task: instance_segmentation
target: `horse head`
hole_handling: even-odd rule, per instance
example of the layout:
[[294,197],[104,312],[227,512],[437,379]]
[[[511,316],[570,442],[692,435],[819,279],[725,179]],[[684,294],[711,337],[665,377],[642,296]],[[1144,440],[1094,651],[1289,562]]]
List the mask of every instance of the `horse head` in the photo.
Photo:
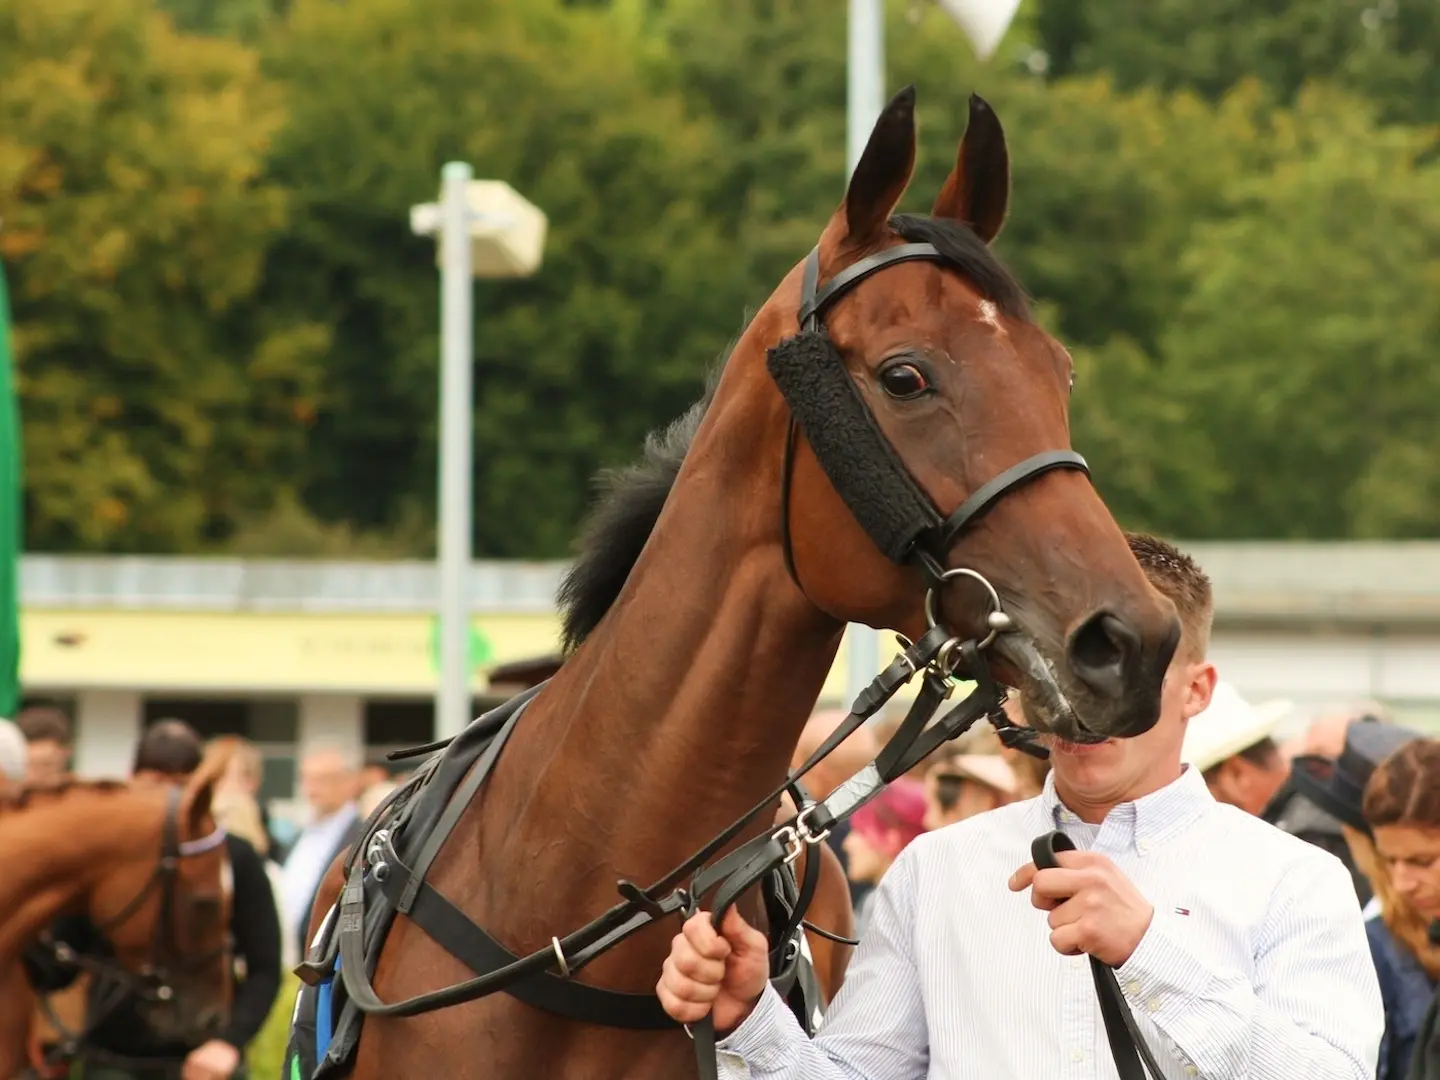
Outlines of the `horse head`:
[[64,910],[84,910],[106,947],[95,954],[86,949],[70,960],[134,999],[143,1020],[161,1040],[199,1043],[219,1030],[228,1019],[231,998],[230,923],[231,873],[224,835],[210,811],[215,785],[224,772],[229,752],[211,753],[183,785],[135,783],[105,792],[83,784],[50,796],[52,817],[69,809],[73,830],[105,836],[84,857],[68,864],[78,871],[67,889],[73,897]]
[[778,533],[791,578],[813,605],[835,619],[891,628],[917,638],[934,619],[958,637],[990,644],[995,677],[1020,690],[1032,725],[1077,740],[1131,736],[1149,729],[1158,717],[1162,680],[1181,633],[1174,606],[1148,584],[1122,532],[1091,485],[1083,460],[1070,449],[1068,409],[1074,369],[1068,352],[1033,320],[1022,289],[989,249],[1005,220],[1009,198],[1009,164],[1004,132],[993,110],[976,96],[954,166],[927,217],[895,215],[914,169],[916,145],[913,89],[893,98],[876,124],[843,198],[809,257],[794,268],[747,329],[725,374],[772,401],[775,465],[781,469]]

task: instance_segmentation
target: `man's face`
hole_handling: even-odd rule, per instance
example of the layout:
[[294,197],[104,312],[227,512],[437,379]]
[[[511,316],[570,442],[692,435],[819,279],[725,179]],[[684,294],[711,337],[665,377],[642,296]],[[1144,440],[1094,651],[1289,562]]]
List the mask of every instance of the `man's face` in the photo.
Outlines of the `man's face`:
[[55,784],[62,780],[69,768],[70,750],[68,746],[51,739],[39,739],[27,743],[27,782],[32,785],[43,786]]
[[301,787],[307,801],[316,814],[323,817],[333,814],[356,796],[355,776],[338,754],[326,751],[314,754],[304,759],[300,771]]
[[1255,816],[1259,816],[1286,779],[1287,770],[1277,752],[1275,761],[1269,765],[1260,765],[1238,755],[1232,756],[1206,774],[1207,784],[1216,800],[1233,805]]
[[1114,805],[1136,798],[1136,792],[1155,790],[1154,778],[1178,761],[1188,720],[1203,710],[1209,703],[1216,679],[1215,669],[1207,660],[1195,660],[1182,643],[1167,671],[1162,689],[1160,715],[1152,729],[1132,738],[1107,740],[1095,745],[1070,744],[1062,740],[1049,740],[1052,769],[1061,795],[1088,805]]

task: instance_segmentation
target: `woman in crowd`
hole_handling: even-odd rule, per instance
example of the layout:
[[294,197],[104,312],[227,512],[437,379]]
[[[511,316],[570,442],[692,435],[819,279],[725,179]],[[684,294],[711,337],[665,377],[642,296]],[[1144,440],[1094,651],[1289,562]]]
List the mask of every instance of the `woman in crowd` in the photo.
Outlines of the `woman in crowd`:
[[926,804],[923,783],[902,776],[850,817],[850,829],[844,841],[849,877],[860,893],[855,909],[857,935],[863,932],[866,912],[875,887],[898,855],[914,839],[925,831]]
[[1376,859],[1375,888],[1383,913],[1367,923],[1386,1010],[1386,1029],[1377,1076],[1381,1080],[1440,1080],[1440,1032],[1436,1017],[1436,990],[1440,975],[1440,853],[1440,740],[1413,738],[1375,767],[1364,788],[1363,816],[1373,838]]

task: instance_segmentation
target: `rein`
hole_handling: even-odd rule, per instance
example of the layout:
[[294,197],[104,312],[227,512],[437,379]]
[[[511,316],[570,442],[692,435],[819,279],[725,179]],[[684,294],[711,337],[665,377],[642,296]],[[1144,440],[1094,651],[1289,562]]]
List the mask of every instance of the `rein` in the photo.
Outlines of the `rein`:
[[158,889],[160,905],[149,962],[136,973],[112,959],[75,950],[66,943],[43,939],[40,944],[59,963],[89,974],[96,979],[81,1032],[68,1029],[43,995],[36,995],[47,1020],[61,1037],[61,1042],[45,1055],[44,1067],[54,1067],[81,1056],[96,1063],[124,1069],[150,1068],[174,1064],[171,1058],[135,1057],[111,1053],[92,1044],[96,1032],[121,1008],[134,999],[148,1005],[169,1005],[177,999],[172,975],[202,966],[227,953],[229,945],[184,957],[174,939],[176,878],[181,860],[212,852],[225,842],[227,833],[219,825],[205,836],[191,840],[180,840],[179,814],[181,791],[174,787],[168,793],[160,857],[145,885],[118,913],[94,927],[102,938],[131,920]]

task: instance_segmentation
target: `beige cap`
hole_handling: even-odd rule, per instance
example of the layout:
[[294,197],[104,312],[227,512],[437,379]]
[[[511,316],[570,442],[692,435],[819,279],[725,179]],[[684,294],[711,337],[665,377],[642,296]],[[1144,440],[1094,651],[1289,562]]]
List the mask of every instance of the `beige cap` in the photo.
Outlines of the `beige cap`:
[[961,776],[980,783],[1004,794],[1014,794],[1017,789],[1017,781],[1013,770],[1007,761],[998,754],[963,754],[944,762],[938,771]]

